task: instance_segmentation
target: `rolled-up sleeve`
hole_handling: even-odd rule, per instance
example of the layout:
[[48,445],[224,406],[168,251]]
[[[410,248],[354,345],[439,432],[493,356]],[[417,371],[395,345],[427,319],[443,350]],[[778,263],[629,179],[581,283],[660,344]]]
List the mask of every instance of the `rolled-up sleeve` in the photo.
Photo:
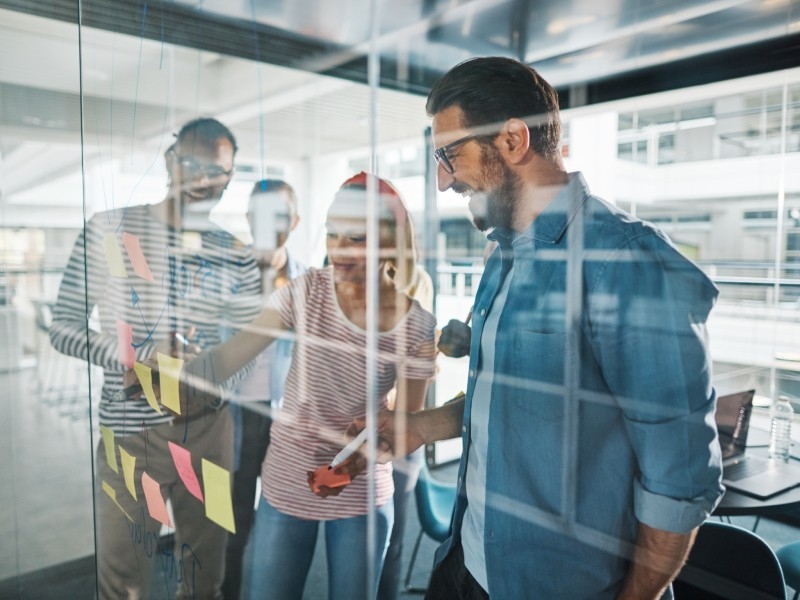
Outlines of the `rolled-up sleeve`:
[[590,312],[592,345],[614,400],[621,409],[627,433],[638,464],[638,472],[634,485],[635,514],[639,521],[653,528],[685,534],[703,522],[714,509],[724,490],[721,484],[721,459],[714,418],[716,398],[711,379],[711,366],[705,322],[718,291],[702,272],[654,230],[647,229],[625,248],[609,254],[590,286]]

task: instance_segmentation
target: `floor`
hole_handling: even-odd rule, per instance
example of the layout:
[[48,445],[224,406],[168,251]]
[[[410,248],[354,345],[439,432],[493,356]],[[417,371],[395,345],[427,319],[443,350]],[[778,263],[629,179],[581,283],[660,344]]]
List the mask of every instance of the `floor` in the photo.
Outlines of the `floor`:
[[[85,406],[89,387],[74,380],[73,366],[48,367],[44,372],[34,365],[27,368],[0,373],[0,389],[6,389],[6,402],[0,402],[0,450],[7,459],[0,468],[0,599],[90,599],[95,597],[92,485],[93,448],[96,443],[96,431]],[[800,528],[763,518],[756,530],[774,549],[800,539]],[[326,597],[326,569],[322,547],[319,543],[303,600],[318,600]],[[436,543],[424,537],[413,578],[412,585],[424,585],[429,574]],[[405,536],[404,570],[419,528],[417,520],[411,517]],[[451,480],[456,475],[453,463],[434,472],[435,476]],[[732,518],[734,523],[750,529],[756,520],[750,517]],[[55,379],[63,383],[46,389],[41,382]],[[419,595],[401,594],[401,599],[419,598]]]

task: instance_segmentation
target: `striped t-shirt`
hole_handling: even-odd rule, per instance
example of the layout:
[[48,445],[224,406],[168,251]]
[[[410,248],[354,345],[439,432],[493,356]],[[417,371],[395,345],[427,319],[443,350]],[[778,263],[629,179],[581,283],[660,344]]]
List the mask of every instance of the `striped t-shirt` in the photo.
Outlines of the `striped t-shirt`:
[[[238,244],[230,234],[217,230],[198,235],[184,234],[156,218],[148,206],[138,206],[121,210],[99,213],[92,217],[77,240],[65,270],[55,306],[50,334],[52,345],[60,352],[86,360],[104,369],[104,381],[99,408],[99,422],[121,435],[141,432],[143,427],[169,422],[174,417],[166,408],[159,414],[149,406],[146,399],[113,401],[113,394],[122,389],[126,358],[120,354],[130,352],[130,337],[136,360],[140,362],[152,356],[157,344],[167,340],[171,331],[185,333],[195,326],[197,343],[204,348],[216,345],[233,330],[239,329],[254,319],[261,307],[259,271],[250,251]],[[96,307],[100,331],[87,328],[87,320]],[[238,375],[224,385],[226,391],[238,382]]]
[[[353,419],[365,417],[367,402],[367,367],[376,363],[378,408],[385,408],[387,394],[398,378],[427,379],[434,375],[434,317],[414,301],[406,314],[392,330],[378,334],[376,360],[366,356],[366,332],[347,319],[336,300],[332,268],[313,269],[272,295],[268,304],[279,311],[283,320],[296,334],[291,366],[284,393],[284,403],[279,420],[272,425],[270,445],[262,467],[262,491],[267,500],[279,511],[304,519],[325,520],[362,515],[368,512],[368,479],[366,473],[359,476],[336,497],[320,498],[309,489],[306,473],[329,463],[344,444],[344,432]],[[393,489],[390,464],[376,465],[376,507],[391,499]]]

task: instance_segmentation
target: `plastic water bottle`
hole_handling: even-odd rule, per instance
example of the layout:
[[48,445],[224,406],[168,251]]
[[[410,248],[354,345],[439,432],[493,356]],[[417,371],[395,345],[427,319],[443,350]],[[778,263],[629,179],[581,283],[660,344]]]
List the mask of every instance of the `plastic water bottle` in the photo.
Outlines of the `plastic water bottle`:
[[794,411],[789,401],[789,397],[781,394],[773,404],[771,410],[771,421],[769,454],[770,458],[781,459],[788,462],[790,456],[791,434],[791,428]]

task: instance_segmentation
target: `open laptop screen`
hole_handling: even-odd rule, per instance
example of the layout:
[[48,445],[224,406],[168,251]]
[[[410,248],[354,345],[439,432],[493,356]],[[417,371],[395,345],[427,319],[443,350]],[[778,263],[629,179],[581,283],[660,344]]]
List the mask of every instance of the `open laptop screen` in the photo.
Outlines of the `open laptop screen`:
[[748,390],[743,392],[722,396],[717,399],[717,406],[715,416],[722,453],[723,460],[742,455],[745,449],[754,394],[755,390]]

